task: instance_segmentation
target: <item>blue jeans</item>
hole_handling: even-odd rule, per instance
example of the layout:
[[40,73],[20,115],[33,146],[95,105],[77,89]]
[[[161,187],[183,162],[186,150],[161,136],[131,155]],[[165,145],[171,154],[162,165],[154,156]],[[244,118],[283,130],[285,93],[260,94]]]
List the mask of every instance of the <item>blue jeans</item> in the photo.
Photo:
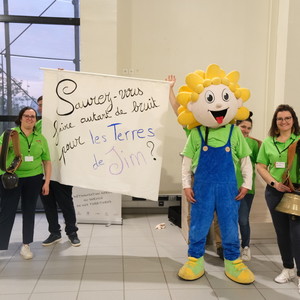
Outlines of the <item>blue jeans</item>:
[[241,236],[242,243],[241,244],[242,248],[243,248],[250,245],[250,228],[249,217],[252,204],[254,196],[254,194],[246,194],[246,195],[241,201],[240,199],[239,218],[239,224]]

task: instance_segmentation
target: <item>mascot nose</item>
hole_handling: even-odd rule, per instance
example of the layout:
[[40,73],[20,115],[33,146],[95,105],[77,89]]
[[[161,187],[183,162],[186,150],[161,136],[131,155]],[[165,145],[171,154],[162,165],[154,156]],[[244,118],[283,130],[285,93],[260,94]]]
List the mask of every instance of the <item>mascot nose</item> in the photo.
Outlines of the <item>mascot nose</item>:
[[222,107],[222,104],[221,103],[217,103],[216,105],[216,109],[217,107],[218,109]]

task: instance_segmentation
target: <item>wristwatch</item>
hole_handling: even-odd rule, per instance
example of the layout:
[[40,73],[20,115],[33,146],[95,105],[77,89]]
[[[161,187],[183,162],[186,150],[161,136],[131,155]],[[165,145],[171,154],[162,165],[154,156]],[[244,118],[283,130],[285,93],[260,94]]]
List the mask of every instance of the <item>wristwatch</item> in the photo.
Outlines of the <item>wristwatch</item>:
[[273,181],[271,181],[270,184],[273,188],[275,186],[275,182]]

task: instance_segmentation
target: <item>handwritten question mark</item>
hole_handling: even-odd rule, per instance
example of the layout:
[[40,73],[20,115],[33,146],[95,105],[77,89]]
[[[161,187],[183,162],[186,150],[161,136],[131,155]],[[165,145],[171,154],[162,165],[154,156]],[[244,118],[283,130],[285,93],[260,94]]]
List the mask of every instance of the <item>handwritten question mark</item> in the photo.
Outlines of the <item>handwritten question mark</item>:
[[[154,143],[152,141],[148,141],[147,143],[147,147],[150,148],[151,148],[151,153],[150,151],[152,157],[153,155],[153,153],[152,153],[154,149]],[[156,160],[156,158],[153,158],[153,160]],[[149,145],[150,143],[150,147]]]

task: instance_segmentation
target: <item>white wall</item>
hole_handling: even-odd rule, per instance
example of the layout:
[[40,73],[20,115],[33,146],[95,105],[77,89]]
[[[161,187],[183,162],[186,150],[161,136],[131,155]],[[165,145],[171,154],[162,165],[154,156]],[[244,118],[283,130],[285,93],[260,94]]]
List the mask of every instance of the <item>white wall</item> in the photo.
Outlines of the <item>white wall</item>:
[[296,112],[299,119],[300,115],[300,98],[298,89],[300,76],[299,77],[300,65],[300,31],[299,33],[300,25],[300,21],[299,17],[300,9],[300,0],[291,0],[289,8],[288,29],[287,44],[286,67],[285,81],[281,83],[285,85],[284,101],[292,106]]
[[80,3],[81,24],[80,29],[80,47],[81,71],[108,74],[116,74],[117,70],[117,0],[82,0]]
[[[177,76],[176,90],[182,85],[186,74],[197,69],[205,69],[210,63],[217,63],[227,72],[237,69],[241,74],[240,85],[251,89],[251,99],[244,104],[254,113],[254,123],[253,136],[262,139],[266,136],[274,109],[280,98],[277,94],[283,93],[282,102],[290,103],[299,109],[299,101],[294,98],[297,81],[295,63],[300,46],[298,30],[300,21],[297,17],[300,11],[300,1],[296,0],[185,0],[81,0],[81,70],[85,71],[163,80],[169,73]],[[183,147],[186,137],[170,107],[161,182],[161,194],[181,193],[180,167],[181,161],[179,154]],[[275,89],[277,80],[283,81],[283,89]],[[286,71],[279,76],[275,73],[282,69]]]

